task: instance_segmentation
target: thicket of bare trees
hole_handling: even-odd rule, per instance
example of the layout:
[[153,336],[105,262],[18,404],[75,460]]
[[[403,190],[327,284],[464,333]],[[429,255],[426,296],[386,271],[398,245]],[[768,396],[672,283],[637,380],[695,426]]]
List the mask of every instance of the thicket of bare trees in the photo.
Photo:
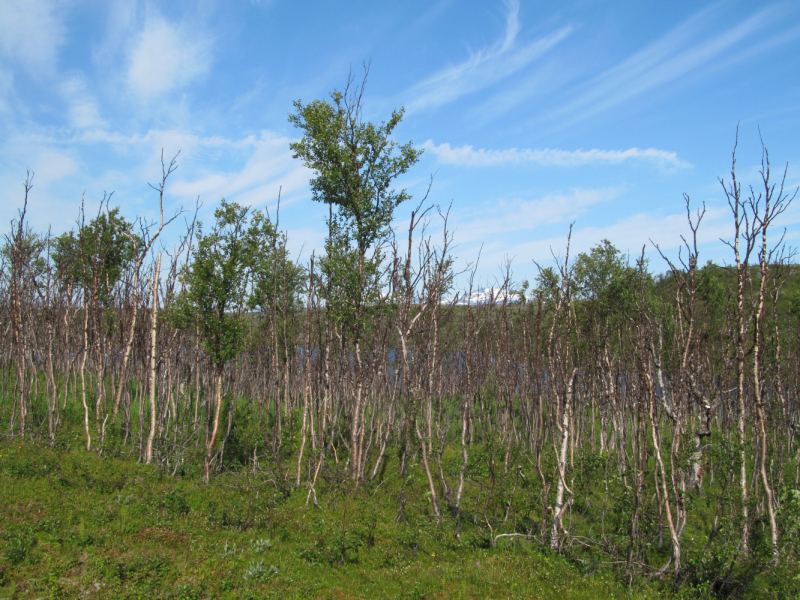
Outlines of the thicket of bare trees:
[[[74,445],[77,433],[88,451],[136,456],[171,473],[204,473],[246,465],[270,473],[278,486],[307,489],[308,502],[317,504],[321,481],[377,486],[389,465],[402,476],[421,474],[432,521],[451,523],[455,537],[467,523],[484,531],[489,546],[530,539],[558,551],[581,552],[633,575],[672,576],[679,582],[706,581],[716,592],[729,593],[768,565],[797,564],[800,506],[798,282],[795,263],[774,223],[793,199],[775,179],[765,151],[759,189],[741,190],[735,164],[722,184],[731,210],[731,267],[701,266],[697,240],[704,213],[686,206],[689,232],[677,262],[666,257],[667,274],[655,278],[643,255],[630,261],[606,241],[573,259],[568,246],[553,267],[542,267],[532,288],[516,286],[507,273],[490,303],[460,305],[452,301],[454,274],[447,212],[421,206],[412,212],[408,231],[391,233],[384,215],[369,240],[332,209],[326,255],[299,266],[290,259],[285,239],[268,215],[225,202],[207,229],[187,219],[181,245],[170,251],[156,244],[167,227],[173,236],[181,220],[162,216],[156,224],[125,221],[106,201],[88,224],[82,211],[74,231],[55,238],[32,231],[25,223],[33,176],[26,181],[24,205],[5,238],[0,286],[0,409],[6,436]],[[165,165],[157,191],[160,203],[175,161]],[[508,303],[511,290],[524,300]]]

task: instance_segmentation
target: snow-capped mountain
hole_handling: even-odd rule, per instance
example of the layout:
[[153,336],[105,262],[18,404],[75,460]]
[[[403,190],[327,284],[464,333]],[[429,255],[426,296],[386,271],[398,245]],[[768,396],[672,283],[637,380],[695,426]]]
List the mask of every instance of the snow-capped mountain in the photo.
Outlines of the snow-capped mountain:
[[442,304],[454,305],[475,305],[488,304],[517,303],[522,301],[522,296],[503,288],[488,287],[481,289],[473,290],[471,295],[467,292],[461,292],[454,296],[446,298],[442,298]]

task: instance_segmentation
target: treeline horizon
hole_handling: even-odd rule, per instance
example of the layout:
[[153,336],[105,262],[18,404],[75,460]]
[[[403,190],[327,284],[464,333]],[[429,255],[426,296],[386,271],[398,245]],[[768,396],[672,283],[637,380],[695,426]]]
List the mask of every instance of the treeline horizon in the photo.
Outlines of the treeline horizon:
[[[178,163],[165,161],[158,185],[159,222],[129,221],[105,200],[95,217],[80,213],[76,229],[50,239],[25,223],[32,177],[27,178],[22,210],[4,239],[0,268],[1,356],[0,413],[6,438],[75,445],[109,457],[130,457],[174,475],[202,477],[207,484],[219,470],[253,469],[288,493],[302,489],[310,506],[322,501],[321,481],[354,490],[381,485],[389,463],[402,478],[418,474],[425,490],[421,501],[432,522],[449,525],[457,538],[466,527],[482,532],[488,544],[530,540],[548,549],[611,565],[632,582],[643,576],[725,597],[742,591],[758,577],[783,578],[797,568],[800,551],[800,403],[800,281],[794,255],[775,222],[795,198],[770,171],[769,154],[764,150],[760,189],[743,190],[736,173],[735,151],[729,176],[720,182],[731,212],[730,266],[701,265],[697,241],[704,214],[685,199],[689,233],[677,260],[663,255],[667,274],[655,276],[643,253],[631,261],[607,240],[573,257],[567,240],[564,257],[521,286],[506,272],[496,287],[507,294],[481,305],[445,303],[455,278],[448,211],[415,199],[407,232],[391,231],[393,215],[413,200],[391,183],[415,164],[421,151],[390,139],[403,110],[378,126],[361,120],[362,84],[351,81],[329,101],[297,102],[290,120],[303,134],[291,149],[314,173],[312,196],[329,207],[324,253],[301,264],[290,259],[286,234],[263,212],[222,200],[208,225],[188,215],[178,244],[169,252],[158,244],[167,227],[174,236],[183,215],[164,215],[162,194]],[[439,219],[441,233],[431,236],[425,228]],[[407,498],[400,492],[397,517],[401,519]],[[504,301],[512,292],[524,298],[519,304]]]

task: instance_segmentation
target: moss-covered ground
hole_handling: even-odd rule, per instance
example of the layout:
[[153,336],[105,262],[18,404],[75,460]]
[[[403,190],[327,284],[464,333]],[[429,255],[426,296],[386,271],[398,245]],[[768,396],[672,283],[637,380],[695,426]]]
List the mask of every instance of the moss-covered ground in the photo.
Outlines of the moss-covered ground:
[[[630,588],[603,565],[572,562],[529,541],[500,542],[495,549],[467,525],[456,536],[452,522],[437,525],[426,507],[422,482],[405,481],[402,487],[391,476],[355,491],[349,482],[319,484],[318,507],[307,501],[308,492],[247,469],[217,475],[207,487],[197,472],[170,475],[126,457],[99,457],[78,447],[53,449],[46,445],[0,442],[0,598],[232,598],[662,598],[664,591],[655,587]],[[400,489],[410,500],[398,511]]]

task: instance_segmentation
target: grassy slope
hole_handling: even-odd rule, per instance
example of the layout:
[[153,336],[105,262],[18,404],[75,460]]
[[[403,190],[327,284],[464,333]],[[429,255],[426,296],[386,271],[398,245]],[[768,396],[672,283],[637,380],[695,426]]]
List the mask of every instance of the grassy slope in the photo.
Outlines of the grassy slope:
[[[461,542],[453,536],[452,526],[437,526],[419,507],[425,503],[408,501],[403,518],[395,524],[399,486],[389,478],[379,487],[354,493],[329,489],[319,497],[321,509],[305,505],[306,494],[299,490],[287,495],[262,478],[257,489],[242,472],[220,475],[210,487],[203,486],[196,475],[161,477],[152,469],[125,459],[99,458],[78,448],[55,450],[41,446],[0,443],[0,598],[412,598],[657,598],[656,588],[630,592],[612,576],[593,565],[580,568],[529,543],[509,545],[497,549],[481,548],[480,540],[470,539],[465,529]],[[422,497],[425,487],[412,484],[407,493]],[[262,571],[258,577],[245,577],[248,571]]]

